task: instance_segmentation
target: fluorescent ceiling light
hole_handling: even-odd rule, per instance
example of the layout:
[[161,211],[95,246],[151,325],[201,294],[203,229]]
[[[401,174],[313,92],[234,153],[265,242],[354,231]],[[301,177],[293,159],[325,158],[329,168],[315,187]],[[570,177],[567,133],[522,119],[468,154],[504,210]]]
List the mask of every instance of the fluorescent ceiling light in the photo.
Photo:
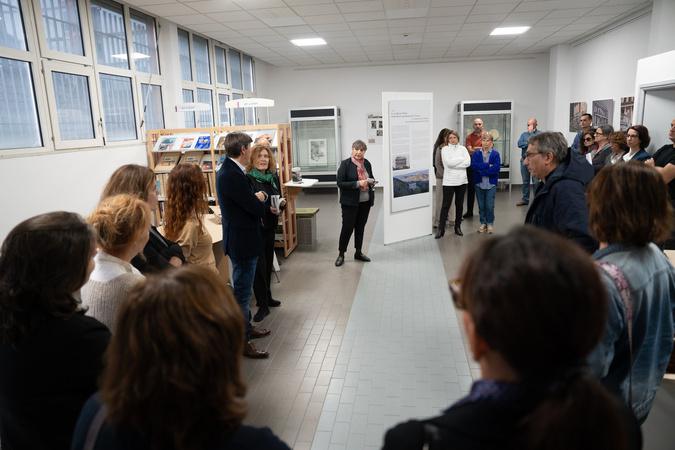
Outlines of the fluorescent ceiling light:
[[[146,59],[151,57],[148,55],[136,52],[132,52],[132,58],[133,60]],[[127,55],[126,53],[124,54],[115,54],[111,55],[113,59],[127,60]]]
[[499,27],[494,29],[490,34],[491,36],[508,35],[517,35],[522,34],[529,30],[531,26],[520,26],[516,27]]
[[290,42],[295,45],[301,47],[307,46],[311,46],[326,45],[326,41],[322,38],[308,38],[304,39],[292,39]]

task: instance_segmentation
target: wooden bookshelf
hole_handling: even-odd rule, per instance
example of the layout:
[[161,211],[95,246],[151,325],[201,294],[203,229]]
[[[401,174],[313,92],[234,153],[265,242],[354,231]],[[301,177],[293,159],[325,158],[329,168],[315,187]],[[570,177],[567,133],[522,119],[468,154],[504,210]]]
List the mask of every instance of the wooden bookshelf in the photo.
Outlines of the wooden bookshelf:
[[[193,157],[192,162],[198,163],[202,168],[207,181],[209,200],[218,204],[216,189],[216,167],[218,162],[225,153],[224,149],[218,147],[219,138],[228,133],[238,131],[247,133],[254,138],[265,132],[274,133],[274,138],[271,144],[278,166],[278,172],[281,185],[282,195],[287,201],[287,206],[280,216],[280,222],[282,231],[281,236],[277,239],[276,246],[283,249],[285,258],[289,256],[297,246],[297,226],[295,200],[283,185],[291,179],[292,163],[291,140],[290,124],[268,124],[266,125],[228,126],[188,129],[171,129],[153,130],[148,132],[146,144],[149,167],[155,172],[158,183],[160,206],[156,219],[158,224],[162,224],[162,217],[165,187],[168,174],[173,166],[161,166],[162,157],[170,153],[177,153],[181,156],[178,163],[185,162],[186,158]],[[209,149],[196,149],[192,148],[182,149],[180,145],[173,142],[169,145],[158,145],[158,141],[175,137],[177,141],[183,137],[207,134],[210,138]],[[210,170],[205,162],[205,157],[210,157],[211,165]]]

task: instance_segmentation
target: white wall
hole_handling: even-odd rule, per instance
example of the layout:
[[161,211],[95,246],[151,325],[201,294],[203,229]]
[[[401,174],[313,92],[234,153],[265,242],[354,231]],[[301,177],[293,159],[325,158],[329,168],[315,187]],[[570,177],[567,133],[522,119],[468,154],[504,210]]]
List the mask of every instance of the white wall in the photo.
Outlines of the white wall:
[[[336,105],[342,109],[342,151],[345,158],[349,154],[351,141],[366,138],[366,119],[368,113],[380,112],[382,91],[425,92],[434,92],[434,139],[442,127],[457,128],[456,106],[460,100],[481,100],[510,99],[515,101],[514,132],[511,159],[512,163],[519,160],[520,153],[515,144],[521,131],[525,130],[528,117],[537,116],[542,127],[546,128],[548,76],[548,55],[540,55],[533,58],[436,64],[394,65],[305,70],[279,68],[263,64],[257,66],[259,94],[275,100],[276,106],[270,110],[271,122],[288,122],[288,108]],[[383,173],[381,155],[367,154],[368,159],[373,163],[376,177]],[[513,183],[521,183],[519,164],[511,164]]]
[[570,141],[574,138],[574,133],[569,132],[569,102],[586,101],[591,112],[593,100],[614,99],[614,127],[618,130],[619,122],[620,97],[633,96],[635,91],[635,80],[638,60],[646,56],[649,37],[651,16],[648,14],[636,20],[626,24],[585,43],[559,52],[559,59],[555,59],[554,53],[551,54],[551,65],[556,65],[558,69],[558,93],[569,92],[569,98],[558,96],[549,99],[550,103],[555,109],[555,118],[554,129],[563,130]]

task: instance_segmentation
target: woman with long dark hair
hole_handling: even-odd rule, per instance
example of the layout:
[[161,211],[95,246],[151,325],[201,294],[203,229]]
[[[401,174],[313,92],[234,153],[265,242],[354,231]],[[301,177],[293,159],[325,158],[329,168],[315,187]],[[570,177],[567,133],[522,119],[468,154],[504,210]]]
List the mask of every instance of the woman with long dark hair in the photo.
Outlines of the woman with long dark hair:
[[441,155],[441,149],[448,145],[448,140],[451,130],[447,128],[443,128],[440,132],[433,147],[432,159],[436,181],[433,204],[433,227],[437,229],[440,210],[442,206],[443,188],[443,182],[444,168]]
[[469,394],[449,408],[440,416],[425,420],[415,420],[399,425],[388,431],[385,437],[384,449],[512,449],[527,450],[572,449],[579,450],[612,449],[637,449],[641,445],[639,427],[629,411],[584,369],[585,359],[598,342],[603,332],[607,313],[607,300],[605,290],[595,266],[584,251],[563,238],[542,230],[527,226],[515,228],[507,234],[483,241],[461,266],[459,281],[451,285],[453,299],[460,311],[472,356],[480,366],[481,378],[474,383]]
[[289,450],[268,428],[256,428],[242,424],[247,410],[245,399],[246,387],[241,371],[244,342],[244,332],[240,309],[231,292],[213,272],[203,267],[190,265],[158,275],[151,276],[133,290],[119,311],[117,331],[105,356],[105,369],[102,376],[99,394],[91,397],[82,410],[73,438],[73,450],[84,450],[87,437],[91,436],[92,449],[161,449],[184,450],[207,449],[217,450],[252,449]]
[[36,216],[21,222],[10,231],[0,248],[0,441],[5,449],[50,449],[63,450],[70,449],[72,434],[79,412],[88,397],[96,391],[96,382],[102,368],[102,358],[110,337],[108,329],[96,319],[86,316],[76,294],[87,280],[94,267],[96,244],[94,232],[79,215],[67,212],[53,212]]

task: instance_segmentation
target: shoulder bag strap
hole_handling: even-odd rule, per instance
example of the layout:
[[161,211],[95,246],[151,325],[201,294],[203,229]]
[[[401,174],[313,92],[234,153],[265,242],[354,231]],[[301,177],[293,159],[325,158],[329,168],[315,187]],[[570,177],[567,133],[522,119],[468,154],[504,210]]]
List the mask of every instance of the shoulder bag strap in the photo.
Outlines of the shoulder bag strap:
[[630,288],[622,270],[614,264],[606,262],[599,262],[598,264],[613,280],[618,290],[626,311],[627,333],[628,334],[630,362],[629,371],[629,403],[632,407],[632,375],[633,353],[632,332],[633,308],[633,303]]
[[91,423],[87,432],[86,439],[84,445],[83,450],[94,450],[95,445],[101,428],[105,420],[107,414],[107,410],[105,405],[101,405],[100,409],[98,410]]

